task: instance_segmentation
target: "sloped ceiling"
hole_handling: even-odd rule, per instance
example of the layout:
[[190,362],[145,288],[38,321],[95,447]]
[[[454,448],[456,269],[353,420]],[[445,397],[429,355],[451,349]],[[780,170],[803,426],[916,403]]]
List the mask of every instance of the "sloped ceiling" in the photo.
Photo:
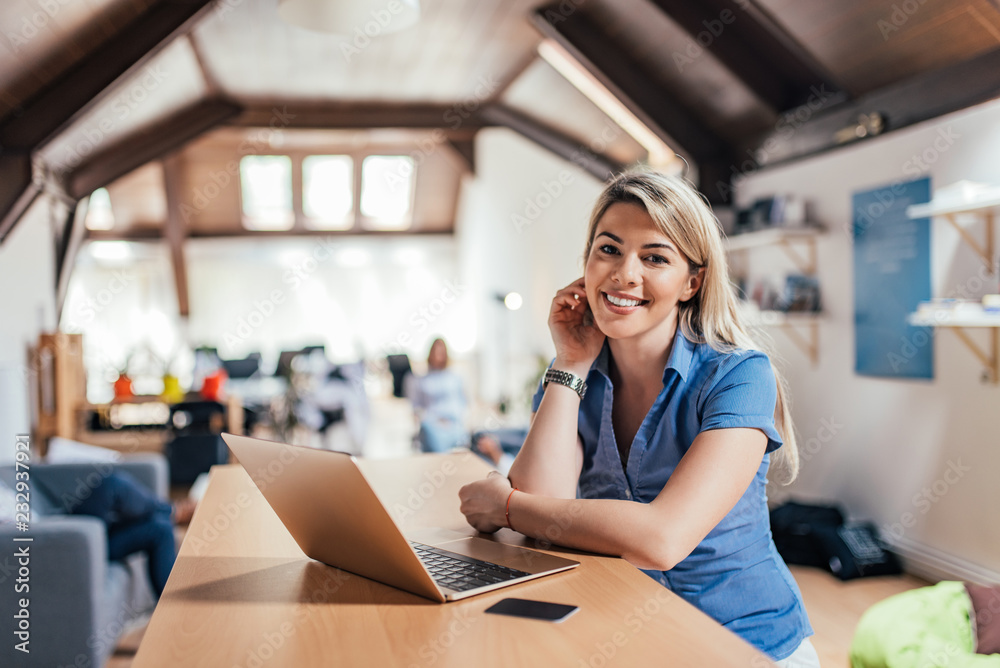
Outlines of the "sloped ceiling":
[[[542,39],[555,40],[680,153],[693,160],[702,183],[724,183],[748,153],[765,165],[837,147],[844,137],[860,140],[994,97],[1000,92],[1000,13],[996,0],[897,2],[890,0],[580,0],[422,0],[423,19],[408,31],[368,38],[361,28],[341,38],[288,26],[276,17],[277,0],[95,0],[41,4],[28,0],[12,0],[0,6],[0,241],[43,180],[71,202],[147,163],[175,152],[212,128],[264,126],[286,116],[288,129],[441,129],[455,151],[473,166],[472,138],[481,127],[503,123],[566,157],[582,146],[590,157],[585,166],[598,176],[645,157],[644,149],[622,132],[594,152],[595,141],[612,121],[536,56]],[[792,137],[778,136],[784,115],[815,99],[821,93]],[[853,132],[861,115],[880,114],[881,124],[870,132]],[[706,193],[714,201],[725,201],[723,189]]]

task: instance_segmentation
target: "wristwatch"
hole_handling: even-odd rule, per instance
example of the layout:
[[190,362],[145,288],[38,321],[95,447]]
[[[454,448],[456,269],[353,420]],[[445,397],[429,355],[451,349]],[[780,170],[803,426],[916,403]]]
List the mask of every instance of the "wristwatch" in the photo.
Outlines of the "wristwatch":
[[566,386],[575,391],[583,401],[587,388],[585,381],[580,377],[572,373],[560,370],[549,368],[546,372],[543,381],[543,389],[551,382]]

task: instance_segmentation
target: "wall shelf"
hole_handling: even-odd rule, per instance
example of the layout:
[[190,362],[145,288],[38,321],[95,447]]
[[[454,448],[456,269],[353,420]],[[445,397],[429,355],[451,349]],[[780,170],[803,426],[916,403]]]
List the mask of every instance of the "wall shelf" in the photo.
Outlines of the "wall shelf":
[[[943,218],[951,224],[961,237],[980,257],[991,275],[996,273],[994,218],[996,208],[1000,206],[1000,189],[963,181],[936,191],[934,199],[927,203],[909,206],[906,211],[909,218]],[[932,302],[922,306],[907,318],[908,323],[915,326],[943,327],[951,329],[980,361],[993,384],[1000,384],[1000,314],[985,311],[977,304],[960,303],[944,307],[936,307]],[[958,218],[962,214],[974,217],[977,222],[982,222],[985,229],[983,243],[979,242]],[[988,328],[989,350],[984,350],[966,333],[965,328]]]
[[818,365],[819,355],[819,322],[823,313],[815,312],[788,312],[768,310],[762,311],[748,304],[744,304],[744,322],[751,327],[773,327],[781,329],[797,348],[806,354],[813,366]]
[[[822,233],[822,229],[815,227],[805,227],[803,228],[780,228],[763,230],[732,235],[724,238],[724,248],[728,252],[746,251],[755,248],[770,246],[779,246],[796,265],[803,274],[815,274],[817,264],[816,237]],[[796,246],[805,246],[805,255],[800,250]]]
[[[1000,384],[1000,313],[985,312],[980,309],[925,309],[909,315],[906,322],[915,326],[943,327],[951,329],[980,361],[993,384]],[[965,331],[966,328],[988,328],[989,350],[984,351]]]
[[[954,227],[961,237],[982,259],[991,275],[995,270],[994,260],[995,248],[994,221],[994,209],[1000,206],[1000,194],[992,194],[987,197],[981,197],[972,202],[953,203],[932,201],[925,204],[914,205],[907,208],[907,214],[909,218],[939,217],[945,219]],[[967,214],[973,216],[984,224],[985,232],[984,241],[981,245],[958,219],[959,214]]]
[[[793,228],[775,228],[732,235],[723,239],[726,253],[739,252],[771,246],[780,247],[802,274],[815,275],[817,268],[817,238],[825,231],[817,225]],[[819,323],[821,312],[789,312],[769,310],[760,311],[755,305],[743,302],[744,320],[751,327],[772,327],[781,329],[794,345],[808,357],[813,367],[819,364]]]

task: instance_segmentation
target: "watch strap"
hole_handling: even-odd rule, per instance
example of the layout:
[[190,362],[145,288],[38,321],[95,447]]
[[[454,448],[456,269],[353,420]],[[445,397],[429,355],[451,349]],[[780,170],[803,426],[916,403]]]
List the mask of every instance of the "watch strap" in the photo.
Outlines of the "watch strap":
[[549,368],[546,372],[543,381],[543,389],[551,382],[568,387],[576,392],[582,401],[586,393],[587,386],[583,378],[572,373],[560,370]]

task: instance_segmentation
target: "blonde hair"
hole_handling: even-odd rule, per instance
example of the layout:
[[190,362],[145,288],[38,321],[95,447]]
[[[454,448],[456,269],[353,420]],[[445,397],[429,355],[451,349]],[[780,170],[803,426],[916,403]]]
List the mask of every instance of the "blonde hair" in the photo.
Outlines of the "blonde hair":
[[[610,206],[617,203],[631,203],[643,207],[663,234],[673,241],[689,262],[691,274],[704,270],[702,285],[692,298],[679,304],[679,323],[683,336],[695,343],[703,343],[720,352],[729,352],[736,349],[762,350],[741,320],[736,294],[730,281],[720,226],[703,196],[686,180],[650,170],[625,172],[613,179],[598,198],[590,218],[584,262],[590,256],[598,223]],[[774,417],[776,427],[785,444],[775,453],[774,464],[786,474],[786,485],[796,478],[799,467],[799,452],[787,400],[787,389],[782,375],[771,363],[777,383],[777,399]]]

